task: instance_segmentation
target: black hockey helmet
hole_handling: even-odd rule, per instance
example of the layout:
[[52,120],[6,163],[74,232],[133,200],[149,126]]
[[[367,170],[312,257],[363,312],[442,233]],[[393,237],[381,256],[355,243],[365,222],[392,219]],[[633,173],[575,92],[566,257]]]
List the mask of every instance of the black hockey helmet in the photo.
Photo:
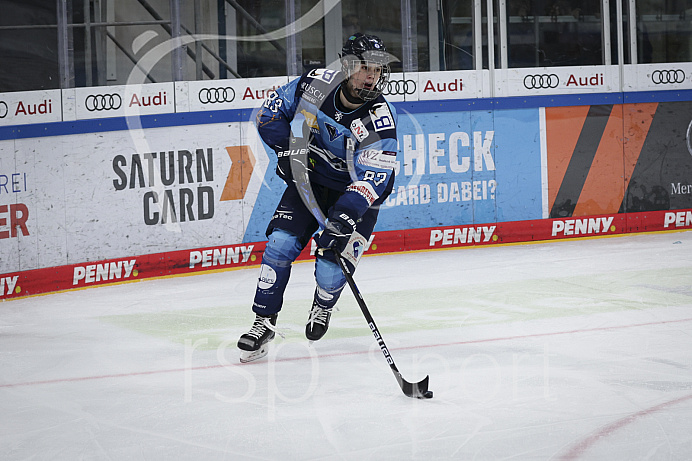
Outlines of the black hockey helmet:
[[384,44],[380,38],[374,35],[369,35],[360,33],[356,33],[348,38],[343,47],[341,56],[342,62],[342,70],[348,79],[361,63],[374,64],[382,68],[380,76],[371,89],[357,89],[360,97],[366,101],[377,98],[385,89],[389,80],[390,72],[389,62],[398,61],[395,57],[388,53]]

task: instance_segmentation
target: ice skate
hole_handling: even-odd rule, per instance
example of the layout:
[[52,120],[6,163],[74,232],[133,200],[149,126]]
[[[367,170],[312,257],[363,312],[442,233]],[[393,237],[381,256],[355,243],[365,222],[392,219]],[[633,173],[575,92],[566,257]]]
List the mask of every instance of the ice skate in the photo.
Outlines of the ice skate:
[[263,316],[256,314],[255,320],[249,332],[242,335],[239,339],[237,344],[239,349],[241,349],[240,358],[240,362],[245,363],[257,360],[267,355],[268,351],[268,343],[274,339],[276,331],[275,327],[278,315],[276,314],[269,316]]
[[332,309],[320,307],[317,301],[315,300],[310,311],[308,320],[305,331],[306,337],[311,341],[316,341],[322,338],[328,330]]

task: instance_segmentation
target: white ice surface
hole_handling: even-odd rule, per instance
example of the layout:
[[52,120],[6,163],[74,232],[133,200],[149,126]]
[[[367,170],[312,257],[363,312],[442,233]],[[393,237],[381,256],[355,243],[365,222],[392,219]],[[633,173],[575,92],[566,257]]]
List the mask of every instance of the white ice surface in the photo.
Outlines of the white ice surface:
[[355,279],[405,380],[417,381],[429,374],[433,400],[411,400],[402,393],[347,287],[326,338],[310,346],[302,334],[314,287],[312,263],[295,264],[278,325],[287,336],[276,339],[266,360],[240,365],[235,341],[252,323],[251,305],[257,268],[148,281],[0,302],[0,459],[117,460],[409,460],[587,459],[591,460],[692,459],[692,231],[525,245],[425,252],[363,258]]

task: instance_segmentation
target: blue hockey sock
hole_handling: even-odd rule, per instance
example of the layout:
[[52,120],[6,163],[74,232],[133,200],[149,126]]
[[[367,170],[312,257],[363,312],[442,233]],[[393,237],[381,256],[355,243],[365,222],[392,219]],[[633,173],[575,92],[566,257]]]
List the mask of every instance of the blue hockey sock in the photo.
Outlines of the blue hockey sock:
[[320,307],[330,309],[336,304],[345,285],[346,281],[344,276],[340,268],[337,263],[326,258],[318,257],[316,262],[315,275],[317,286],[315,293],[315,301]]
[[253,305],[253,312],[265,316],[272,315],[280,311],[283,303],[283,295],[290,276],[292,262],[297,258],[302,248],[296,236],[280,229],[275,229],[270,236],[263,257]]

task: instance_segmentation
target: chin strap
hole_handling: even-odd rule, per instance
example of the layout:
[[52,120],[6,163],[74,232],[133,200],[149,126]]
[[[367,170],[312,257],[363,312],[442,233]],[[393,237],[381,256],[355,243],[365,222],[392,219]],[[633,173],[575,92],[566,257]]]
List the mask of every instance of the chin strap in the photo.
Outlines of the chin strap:
[[341,84],[340,90],[344,96],[345,96],[349,103],[354,104],[362,105],[366,102],[365,100],[359,97],[355,97],[350,94],[350,92],[345,89],[345,85],[347,84],[347,80]]

